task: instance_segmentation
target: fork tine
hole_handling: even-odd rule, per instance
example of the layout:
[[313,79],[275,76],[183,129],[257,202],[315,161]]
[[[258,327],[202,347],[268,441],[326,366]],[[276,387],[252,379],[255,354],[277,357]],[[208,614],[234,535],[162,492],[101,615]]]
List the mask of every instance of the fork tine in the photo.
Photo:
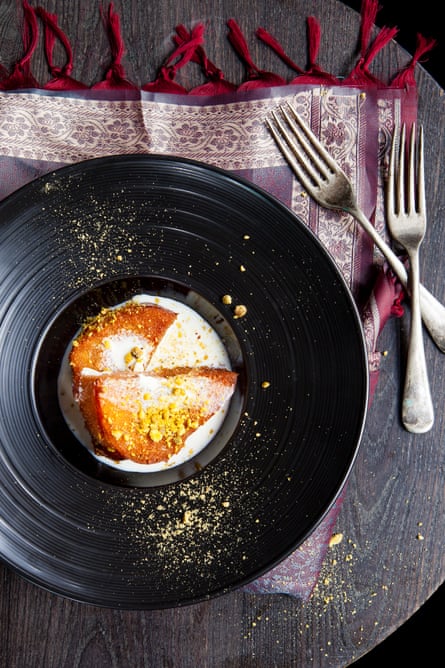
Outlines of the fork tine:
[[404,123],[401,130],[398,151],[398,162],[396,180],[396,210],[399,214],[404,212],[406,207],[405,202],[405,142],[406,128]]
[[[388,186],[387,192],[388,204],[391,204],[393,210],[399,213],[424,213],[426,209],[425,198],[423,130],[421,125],[419,129],[416,148],[416,127],[413,123],[411,131],[408,150],[408,158],[406,158],[406,125],[402,126],[399,142],[397,138],[397,132],[393,133],[392,143],[390,156]],[[408,169],[408,177],[405,185],[405,165]],[[394,192],[394,182],[397,186]]]
[[289,124],[289,117],[284,113],[282,105],[280,109],[282,116],[281,119],[276,112],[272,112],[276,124],[279,129],[282,139],[284,139],[292,154],[292,165],[299,181],[304,188],[310,192],[314,192],[314,190],[319,188],[320,175],[311,163],[311,156],[306,156],[306,148],[304,142],[302,142],[298,129],[284,123],[282,118]]
[[[287,108],[291,111],[293,122],[282,106],[281,109],[288,119],[288,121],[294,129],[296,123],[304,135],[307,141],[303,141],[301,137],[301,133],[298,133],[300,141],[310,155],[313,161],[317,166],[322,174],[327,165],[332,172],[339,172],[339,166],[326,149],[316,138],[312,131],[305,124],[301,119],[293,105],[287,101]],[[321,163],[320,158],[324,160],[325,166]]]
[[[304,161],[301,152],[298,153],[301,161],[315,183],[321,178],[325,180],[329,178],[329,170],[325,160],[322,159],[320,145],[314,141],[315,137],[312,133],[308,133],[308,130],[297,114],[296,110],[287,102],[287,108],[291,111],[291,116],[284,105],[280,106],[281,112],[286,120],[294,138],[302,149],[305,156]],[[298,150],[296,144],[294,149]]]
[[[290,164],[296,175],[298,180],[305,189],[309,190],[310,186],[302,169],[299,162],[290,148],[291,144],[289,142],[288,132],[275,112],[273,110],[271,114],[275,122],[276,126],[266,117],[266,123],[273,137],[289,164]],[[277,129],[278,126],[279,132]]]
[[398,134],[395,129],[392,135],[388,171],[388,175],[386,193],[386,202],[389,213],[396,211],[395,192],[396,170],[396,162],[397,140]]
[[276,142],[296,174],[297,178],[305,189],[314,196],[321,187],[321,182],[329,180],[333,173],[339,174],[341,170],[326,150],[316,138],[308,127],[301,121],[296,110],[290,103],[279,106],[280,114],[275,111],[270,112],[274,122],[266,118],[266,123]]
[[424,154],[424,143],[423,126],[419,126],[418,149],[418,184],[417,188],[418,202],[417,204],[418,212],[426,216],[425,186]]
[[408,214],[416,212],[416,170],[418,167],[415,162],[415,153],[416,149],[415,142],[415,138],[416,130],[414,122],[411,129],[409,150],[408,175],[408,184],[407,182],[408,190],[407,197],[408,201],[407,210]]

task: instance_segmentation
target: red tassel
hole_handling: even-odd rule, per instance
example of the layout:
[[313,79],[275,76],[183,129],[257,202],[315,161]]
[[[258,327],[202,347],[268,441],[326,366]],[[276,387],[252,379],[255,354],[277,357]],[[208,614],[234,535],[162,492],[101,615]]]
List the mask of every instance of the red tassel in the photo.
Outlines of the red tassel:
[[317,20],[313,16],[309,16],[307,20],[308,31],[308,42],[309,62],[310,68],[315,66],[318,55],[321,38],[321,29],[319,24]]
[[180,69],[191,60],[193,59],[196,49],[203,41],[204,26],[198,23],[192,30],[189,35],[189,39],[181,43],[166,60],[164,64],[161,68],[155,81],[148,83],[141,88],[145,91],[166,93],[181,94],[188,94],[188,90],[174,80],[177,72]]
[[374,288],[374,295],[376,303],[378,307],[380,321],[379,334],[383,329],[390,316],[401,317],[404,313],[403,303],[405,296],[402,286],[392,271],[384,264],[378,275]]
[[24,15],[23,36],[24,55],[15,65],[12,72],[0,84],[0,88],[7,90],[30,88],[39,88],[40,85],[31,73],[30,62],[36,48],[38,40],[38,26],[36,16],[34,10],[26,1],[23,4]]
[[372,61],[380,50],[381,51],[388,42],[395,37],[398,31],[397,27],[389,28],[382,28],[365,55],[361,57],[351,73],[347,78],[343,80],[343,85],[351,85],[364,87],[370,85],[381,87],[385,87],[385,83],[376,77],[370,72],[369,67]]
[[150,82],[142,86],[141,90],[145,91],[154,92],[174,94],[187,95],[188,91],[184,86],[174,81],[173,77],[175,76],[175,71],[171,68],[162,66],[157,77],[153,82]]
[[361,9],[361,20],[359,36],[359,59],[352,71],[343,81],[343,85],[361,85],[365,86],[371,84],[377,84],[377,81],[369,71],[364,71],[364,64],[366,55],[368,51],[371,37],[371,33],[375,25],[376,19],[379,9],[379,5],[378,0],[362,0]]
[[229,41],[238,55],[244,63],[246,67],[247,81],[238,86],[237,90],[248,90],[261,87],[269,87],[282,85],[286,85],[287,81],[277,74],[260,69],[254,64],[250,55],[247,43],[238,25],[234,19],[230,19],[227,24],[230,31],[228,35]]
[[380,31],[369,49],[364,59],[365,68],[367,69],[372,61],[378,53],[378,52],[382,50],[387,43],[393,39],[398,32],[398,29],[395,27],[391,28],[385,27],[380,30]]
[[[67,37],[58,25],[57,20],[57,16],[49,13],[41,7],[35,9],[37,15],[42,21],[44,25],[44,33],[45,37],[44,42],[45,53],[51,74],[53,78],[46,83],[43,88],[53,90],[75,90],[88,88],[88,86],[76,80],[70,76],[73,68],[73,56],[71,46]],[[67,63],[62,67],[58,67],[53,64],[53,51],[56,39],[58,39],[64,48],[67,56]]]
[[[235,91],[238,86],[226,80],[221,69],[209,60],[202,45],[198,44],[192,57],[191,61],[199,64],[208,81],[191,89],[188,94],[195,95],[216,95]],[[176,35],[173,39],[176,45],[180,46],[191,39],[191,34],[182,23],[176,27]]]
[[368,50],[370,42],[371,34],[376,22],[376,18],[379,10],[379,4],[378,0],[362,0],[361,7],[361,20],[359,37],[360,49],[360,54],[364,57]]
[[298,66],[295,62],[291,60],[284,50],[282,46],[268,31],[261,27],[259,27],[256,32],[256,36],[262,41],[270,47],[280,58],[285,64],[296,72],[301,75],[304,74],[304,70]]
[[399,72],[391,81],[391,85],[397,88],[403,88],[412,86],[416,87],[416,82],[414,73],[417,62],[423,62],[422,58],[434,48],[437,43],[435,39],[425,37],[420,34],[417,34],[417,43],[415,52],[411,60],[406,67]]
[[404,308],[402,303],[404,298],[404,294],[402,293],[397,297],[395,298],[393,304],[392,303],[390,314],[398,318],[402,317],[404,314]]
[[137,85],[127,79],[124,68],[121,62],[125,50],[120,28],[120,22],[119,15],[113,11],[113,3],[109,3],[108,17],[103,16],[109,39],[112,57],[112,62],[106,73],[104,80],[91,86],[94,89],[137,89]]
[[299,74],[293,79],[289,84],[300,83],[310,83],[332,85],[337,85],[340,83],[338,79],[332,75],[322,70],[316,61],[317,61],[321,37],[321,32],[319,24],[314,17],[308,17],[307,21],[308,43],[309,66],[307,70],[302,69],[290,59],[279,42],[263,28],[259,28],[256,33],[259,38],[271,47],[280,58],[290,67]]
[[321,29],[319,24],[315,17],[311,16],[307,20],[308,52],[309,66],[303,75],[297,77],[290,83],[309,83],[331,85],[337,85],[341,82],[334,76],[321,69],[317,62],[321,38]]
[[370,64],[379,51],[383,49],[390,40],[394,38],[398,31],[396,27],[390,28],[386,27],[382,28],[372,44],[370,44],[371,36],[379,9],[379,5],[378,0],[362,0],[361,11],[361,19],[359,43],[360,45],[360,56],[358,61],[349,75],[342,82],[343,85],[348,85],[364,87],[369,86],[376,86],[383,87],[385,84],[372,74],[369,69]]

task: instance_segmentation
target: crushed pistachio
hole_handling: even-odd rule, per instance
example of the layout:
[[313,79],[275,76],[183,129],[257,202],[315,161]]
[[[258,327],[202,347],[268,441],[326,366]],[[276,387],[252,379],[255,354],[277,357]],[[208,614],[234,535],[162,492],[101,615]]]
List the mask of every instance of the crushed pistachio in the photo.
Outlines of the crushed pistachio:
[[343,534],[341,533],[333,533],[329,541],[329,547],[332,547],[341,543],[343,539]]
[[159,410],[159,406],[144,408],[140,408],[138,413],[139,431],[143,434],[147,434],[152,441],[157,443],[163,440],[171,451],[176,452],[182,445],[183,441],[183,437],[186,433],[199,427],[200,421],[200,415],[191,415],[187,408],[180,408],[173,402]]
[[247,307],[244,305],[236,305],[234,309],[234,318],[240,318],[245,316],[247,312]]
[[138,346],[134,346],[125,356],[124,358],[125,364],[129,365],[134,362],[140,359],[143,355],[143,350]]

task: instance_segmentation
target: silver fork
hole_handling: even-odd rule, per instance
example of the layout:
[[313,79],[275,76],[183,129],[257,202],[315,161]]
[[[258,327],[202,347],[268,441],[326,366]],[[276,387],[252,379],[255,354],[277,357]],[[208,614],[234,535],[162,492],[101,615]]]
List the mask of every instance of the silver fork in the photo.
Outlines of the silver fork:
[[[266,118],[266,122],[278,146],[295,173],[299,181],[312,198],[325,208],[343,210],[353,216],[362,226],[385,257],[403,286],[409,291],[407,272],[404,265],[375,229],[358,205],[352,186],[346,175],[308,127],[302,121],[293,106],[289,104],[279,106],[279,112],[272,110],[270,118]],[[441,351],[445,353],[445,307],[421,284],[420,289],[420,308],[423,321],[435,343]]]
[[[396,130],[393,134],[389,165],[386,204],[387,223],[393,239],[404,248],[408,256],[410,268],[411,319],[402,409],[402,421],[407,430],[416,433],[423,433],[429,430],[434,422],[434,414],[430,391],[423,344],[419,295],[420,290],[419,271],[419,250],[426,231],[426,209],[424,179],[423,128],[420,128],[416,152],[416,129],[414,124],[411,131],[407,160],[405,156],[405,124],[399,134]],[[407,174],[405,179],[405,165]]]

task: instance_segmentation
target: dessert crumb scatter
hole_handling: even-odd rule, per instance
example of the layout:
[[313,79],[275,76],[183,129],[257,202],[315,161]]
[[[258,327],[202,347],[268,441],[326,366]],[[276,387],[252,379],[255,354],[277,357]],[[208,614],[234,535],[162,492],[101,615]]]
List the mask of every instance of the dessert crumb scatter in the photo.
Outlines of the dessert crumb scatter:
[[240,304],[235,306],[234,311],[234,317],[235,319],[244,317],[247,313],[247,307],[244,305]]

